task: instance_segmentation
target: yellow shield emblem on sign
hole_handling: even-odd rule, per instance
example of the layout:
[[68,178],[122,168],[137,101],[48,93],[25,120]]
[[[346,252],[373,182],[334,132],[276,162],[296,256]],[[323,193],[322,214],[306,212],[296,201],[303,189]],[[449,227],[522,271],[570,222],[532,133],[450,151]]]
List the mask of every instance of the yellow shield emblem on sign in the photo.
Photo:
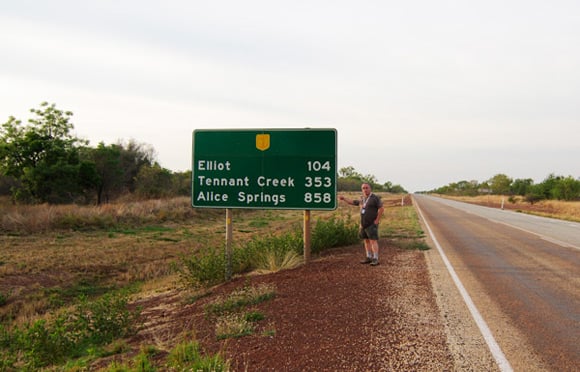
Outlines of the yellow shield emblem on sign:
[[256,137],[256,148],[261,151],[263,151],[267,150],[270,146],[270,135],[268,134],[257,134]]

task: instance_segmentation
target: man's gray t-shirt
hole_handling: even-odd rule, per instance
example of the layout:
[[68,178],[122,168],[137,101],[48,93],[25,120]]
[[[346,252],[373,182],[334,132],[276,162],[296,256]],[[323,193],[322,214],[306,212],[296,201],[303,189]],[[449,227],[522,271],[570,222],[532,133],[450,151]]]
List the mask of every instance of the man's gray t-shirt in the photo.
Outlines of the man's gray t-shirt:
[[378,215],[378,211],[383,205],[381,198],[373,193],[371,193],[368,198],[363,197],[359,200],[354,200],[353,204],[361,207],[361,224],[364,229],[374,224],[374,222]]

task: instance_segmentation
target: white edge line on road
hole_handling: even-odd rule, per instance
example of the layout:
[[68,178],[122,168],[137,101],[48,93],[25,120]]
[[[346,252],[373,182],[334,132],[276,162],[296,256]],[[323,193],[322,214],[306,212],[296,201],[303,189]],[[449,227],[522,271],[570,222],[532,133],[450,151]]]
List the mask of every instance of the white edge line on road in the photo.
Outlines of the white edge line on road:
[[[544,240],[562,247],[575,249],[580,250],[580,247],[573,245],[573,244],[549,237],[540,233],[526,229],[510,223],[491,217],[478,214],[470,210],[457,207],[451,203],[444,203],[448,206],[469,214],[482,218],[486,219],[492,222],[502,224],[509,227],[531,234],[535,235]],[[537,216],[529,214],[526,214],[531,218],[542,219],[546,220],[546,217]],[[570,224],[570,226],[576,227],[576,224]],[[447,201],[449,199],[443,199]]]
[[427,229],[448,271],[460,293],[488,346],[500,370],[505,372],[509,372],[513,371],[512,367],[498,344],[493,336],[491,331],[475,305],[467,291],[460,280],[451,264],[447,258],[430,227],[427,221],[424,217],[417,203],[415,203],[417,210]]
[[575,249],[580,250],[580,247],[574,245],[566,242],[549,237],[540,233],[525,229],[506,222],[487,218],[485,218],[492,222],[503,224],[506,226],[534,235],[544,240],[559,246],[567,248],[571,248]]

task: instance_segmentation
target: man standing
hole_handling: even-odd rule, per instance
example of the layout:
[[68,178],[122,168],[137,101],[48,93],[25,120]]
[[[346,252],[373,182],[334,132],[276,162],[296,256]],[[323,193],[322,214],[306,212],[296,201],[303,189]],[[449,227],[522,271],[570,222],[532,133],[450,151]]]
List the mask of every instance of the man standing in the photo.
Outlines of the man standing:
[[384,211],[383,204],[379,196],[373,194],[370,183],[363,183],[361,187],[362,193],[360,200],[351,200],[341,195],[338,199],[344,201],[348,204],[360,207],[361,217],[361,222],[359,234],[360,238],[364,240],[364,245],[366,253],[366,258],[360,263],[374,266],[378,265],[379,244],[378,243],[378,225]]

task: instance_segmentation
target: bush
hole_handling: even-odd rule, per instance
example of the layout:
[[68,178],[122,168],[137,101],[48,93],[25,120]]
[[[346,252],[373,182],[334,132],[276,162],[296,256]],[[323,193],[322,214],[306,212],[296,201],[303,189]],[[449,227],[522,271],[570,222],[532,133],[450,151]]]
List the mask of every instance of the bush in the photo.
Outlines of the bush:
[[179,270],[182,278],[188,284],[194,288],[210,287],[211,286],[223,282],[225,279],[225,275],[226,261],[223,252],[223,247],[217,248],[209,247],[206,251],[198,252],[187,257],[182,257],[183,267]]
[[[303,254],[303,239],[301,230],[296,229],[281,235],[270,235],[263,237],[256,237],[233,250],[232,261],[232,274],[238,274],[259,269],[270,270],[296,266],[295,257]],[[225,281],[226,260],[224,251],[223,247],[209,247],[204,251],[197,252],[189,256],[181,257],[182,265],[179,270],[183,279],[187,284],[196,289],[207,288]],[[311,241],[311,252],[316,253],[334,247],[352,244],[358,241],[358,224],[353,222],[350,217],[345,220],[334,216],[328,220],[318,220],[312,232]]]
[[358,242],[358,225],[352,222],[350,215],[347,220],[339,219],[334,216],[326,221],[322,220],[318,220],[312,232],[311,251],[313,253],[318,253],[326,249],[353,244]]
[[75,347],[74,338],[66,324],[64,317],[60,317],[50,324],[45,320],[38,320],[31,325],[21,329],[16,329],[12,335],[12,344],[9,350],[15,353],[21,350],[23,357],[23,361],[26,368],[32,370],[49,365],[59,363],[65,360],[66,356],[73,353]]
[[219,354],[212,356],[202,356],[198,343],[194,341],[177,344],[169,353],[167,366],[168,366],[170,370],[181,371],[213,371],[217,372],[229,370],[229,364],[223,360]]
[[274,266],[280,266],[290,251],[300,255],[303,249],[303,240],[299,231],[292,231],[279,236],[271,235],[253,239],[234,251],[234,262],[235,272],[240,273],[260,269],[271,269],[273,261]]
[[140,314],[138,309],[136,312],[131,312],[127,309],[128,297],[124,294],[119,295],[107,294],[97,300],[92,302],[87,301],[87,298],[83,296],[74,317],[76,321],[76,328],[83,333],[83,338],[92,344],[99,345],[107,344],[117,338],[126,336],[130,334],[134,331],[133,325]]
[[26,370],[33,370],[50,365],[61,363],[67,359],[83,355],[90,346],[97,346],[105,344],[118,337],[124,337],[133,332],[134,323],[139,315],[139,310],[131,313],[127,308],[127,296],[123,294],[107,295],[93,302],[89,302],[83,297],[80,303],[73,311],[60,313],[51,321],[43,319],[35,321],[32,325],[23,326],[22,328],[16,327],[10,332],[1,327],[0,332],[0,346],[3,358],[0,365],[6,365],[16,362],[15,358],[7,359],[4,355],[18,355]]

